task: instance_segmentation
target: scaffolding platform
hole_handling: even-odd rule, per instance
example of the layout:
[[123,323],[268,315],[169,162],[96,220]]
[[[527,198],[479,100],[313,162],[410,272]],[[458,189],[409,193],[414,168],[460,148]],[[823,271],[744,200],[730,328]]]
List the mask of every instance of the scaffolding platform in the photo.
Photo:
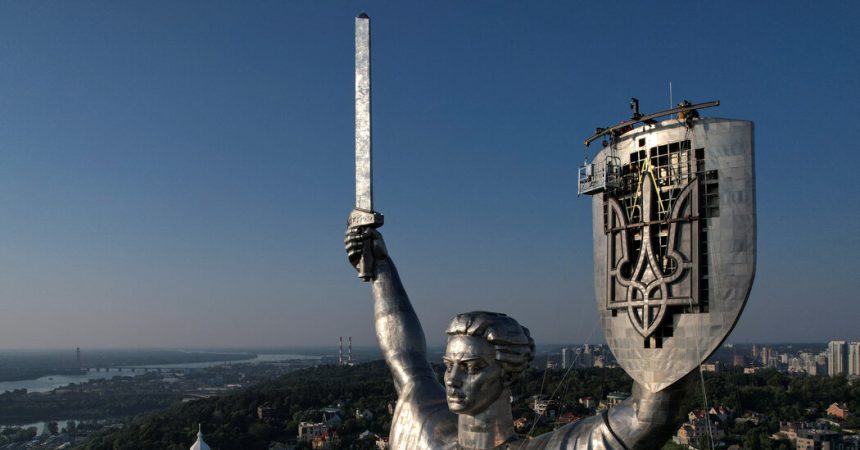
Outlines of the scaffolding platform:
[[601,161],[585,162],[579,169],[578,195],[592,195],[603,192],[608,188],[612,189],[621,187],[622,182],[620,161],[618,157],[607,156]]

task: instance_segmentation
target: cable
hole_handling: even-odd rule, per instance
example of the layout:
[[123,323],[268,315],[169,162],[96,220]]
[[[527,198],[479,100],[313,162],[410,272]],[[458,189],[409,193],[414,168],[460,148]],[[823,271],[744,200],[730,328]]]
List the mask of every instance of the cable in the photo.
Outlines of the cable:
[[[704,406],[704,414],[706,421],[710,450],[714,450],[715,446],[713,441],[713,437],[709,411],[706,388],[701,363],[698,366],[702,390]],[[697,355],[701,354],[699,343],[701,335],[701,327],[697,327],[696,345]],[[692,297],[690,297],[690,308],[693,309]]]
[[[532,425],[532,426],[526,436],[521,442],[517,450],[521,450],[525,444],[530,438],[539,420],[544,414],[535,412],[536,416]],[[570,366],[567,370],[551,395],[550,398],[554,397],[575,365],[578,360],[580,355],[577,355]],[[591,339],[600,322],[599,318],[595,323],[584,344],[591,344]],[[544,379],[545,380],[547,372],[545,368]],[[540,396],[543,392],[543,384],[542,386]]]
[[[546,380],[548,371],[547,368],[549,367],[545,368],[543,376],[540,390],[538,395],[541,396],[543,393]],[[549,353],[547,353],[547,367],[549,363]]]

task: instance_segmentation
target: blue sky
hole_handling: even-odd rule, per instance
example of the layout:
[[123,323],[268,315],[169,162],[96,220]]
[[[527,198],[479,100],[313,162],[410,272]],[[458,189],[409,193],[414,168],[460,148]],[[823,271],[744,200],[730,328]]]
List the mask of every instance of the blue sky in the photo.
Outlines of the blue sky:
[[595,129],[629,117],[628,98],[638,96],[644,113],[668,107],[668,82],[673,83],[675,101],[723,101],[706,115],[754,120],[756,127],[759,251],[757,278],[746,310],[730,341],[818,341],[859,338],[858,163],[860,103],[857,2],[551,2],[279,2],[45,2],[0,2],[0,312],[0,347],[159,347],[335,344],[338,335],[353,335],[357,344],[374,344],[369,292],[345,261],[341,238],[353,198],[353,17],[364,9],[373,17],[375,202],[387,218],[383,231],[432,344],[442,343],[446,320],[465,309],[506,311],[531,329],[538,343],[601,341],[593,297],[589,198],[576,198],[576,168],[583,158],[582,140]]

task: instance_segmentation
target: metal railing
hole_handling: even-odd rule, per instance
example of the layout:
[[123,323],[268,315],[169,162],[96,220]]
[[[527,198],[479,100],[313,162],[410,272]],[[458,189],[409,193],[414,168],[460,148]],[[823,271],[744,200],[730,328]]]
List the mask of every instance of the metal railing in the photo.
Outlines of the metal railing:
[[578,195],[591,195],[602,192],[608,188],[617,188],[621,186],[621,167],[619,157],[606,156],[602,161],[585,162],[579,169],[578,186]]

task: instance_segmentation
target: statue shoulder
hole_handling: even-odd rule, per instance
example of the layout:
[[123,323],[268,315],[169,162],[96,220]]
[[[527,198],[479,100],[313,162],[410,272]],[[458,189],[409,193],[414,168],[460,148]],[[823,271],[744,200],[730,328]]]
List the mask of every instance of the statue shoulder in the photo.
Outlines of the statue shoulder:
[[555,431],[538,436],[528,441],[524,448],[530,450],[622,450],[626,448],[622,442],[615,437],[607,425],[603,414],[599,414],[562,427]]
[[434,374],[421,375],[412,377],[402,388],[398,398],[398,402],[415,403],[419,404],[432,403],[440,401],[446,405],[444,387],[436,378],[435,372]]
[[432,379],[433,383],[417,381],[404,386],[399,398],[392,421],[390,437],[391,449],[443,449],[457,441],[457,416],[449,411],[441,384]]

